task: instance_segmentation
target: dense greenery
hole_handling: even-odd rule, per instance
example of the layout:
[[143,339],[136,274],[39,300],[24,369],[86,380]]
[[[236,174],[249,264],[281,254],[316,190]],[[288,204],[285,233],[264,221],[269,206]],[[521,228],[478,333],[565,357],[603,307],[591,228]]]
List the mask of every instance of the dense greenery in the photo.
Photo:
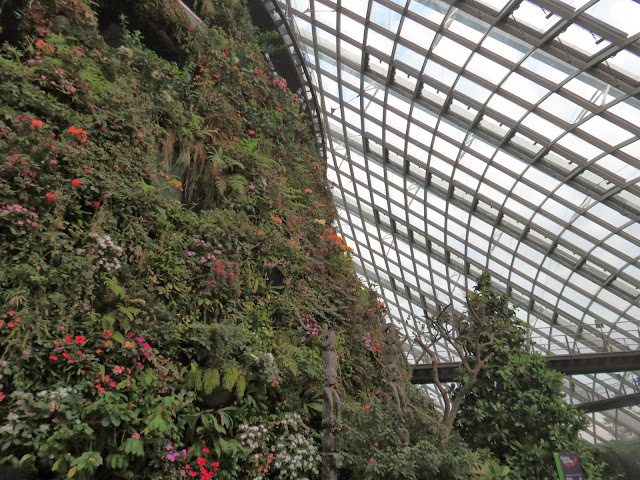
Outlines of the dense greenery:
[[586,417],[564,399],[562,374],[548,368],[542,356],[531,352],[531,344],[527,337],[524,324],[515,319],[515,312],[507,296],[491,291],[489,274],[482,274],[474,292],[469,295],[468,307],[475,317],[481,317],[495,324],[495,339],[487,348],[493,355],[490,361],[479,373],[476,382],[464,399],[463,406],[457,417],[456,429],[473,448],[487,448],[499,459],[511,468],[510,479],[553,479],[558,478],[552,452],[579,451],[582,465],[586,467],[588,479],[600,478],[600,465],[594,461],[592,449],[583,441],[578,438],[579,431],[586,426]]
[[[385,388],[379,349],[371,346],[380,340],[384,309],[373,292],[363,287],[353,271],[348,248],[332,227],[336,218],[321,162],[299,100],[266,65],[241,2],[199,2],[206,24],[191,21],[174,1],[127,2],[134,15],[156,24],[180,54],[180,66],[160,57],[130,29],[101,25],[107,44],[98,27],[96,10],[112,4],[77,0],[36,0],[9,3],[23,7],[14,25],[3,25],[16,34],[0,54],[0,417],[7,420],[0,429],[0,461],[55,478],[175,479],[184,476],[231,478],[316,478],[319,465],[322,365],[318,324],[327,323],[337,332],[340,363],[338,391],[345,404],[345,472],[370,472],[358,478],[422,478],[420,471],[437,472],[438,478],[469,478],[472,474],[472,454],[454,434],[444,442],[429,405],[417,405],[416,420],[372,414],[367,432],[359,414]],[[394,456],[391,422],[406,425],[412,439],[409,449]],[[392,469],[396,460],[408,470]],[[380,453],[379,468],[370,462]]]

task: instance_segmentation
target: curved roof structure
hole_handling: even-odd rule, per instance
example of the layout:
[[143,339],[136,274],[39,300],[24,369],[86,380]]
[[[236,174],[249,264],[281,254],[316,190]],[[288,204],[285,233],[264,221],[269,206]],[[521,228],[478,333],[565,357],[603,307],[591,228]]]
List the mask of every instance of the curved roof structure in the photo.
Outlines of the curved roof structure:
[[[328,144],[329,180],[334,183],[342,233],[353,248],[356,268],[369,281],[378,285],[395,321],[404,326],[406,352],[414,363],[425,362],[422,349],[411,340],[421,333],[421,319],[440,304],[462,309],[466,293],[483,270],[491,272],[496,289],[512,295],[539,351],[545,355],[635,350],[640,349],[640,22],[640,3],[626,0],[278,0],[297,39],[316,88]],[[567,376],[567,392],[571,402],[580,403],[638,391],[637,373]],[[594,439],[640,431],[640,414],[630,408],[592,416]],[[444,360],[456,359],[443,345],[438,353]]]

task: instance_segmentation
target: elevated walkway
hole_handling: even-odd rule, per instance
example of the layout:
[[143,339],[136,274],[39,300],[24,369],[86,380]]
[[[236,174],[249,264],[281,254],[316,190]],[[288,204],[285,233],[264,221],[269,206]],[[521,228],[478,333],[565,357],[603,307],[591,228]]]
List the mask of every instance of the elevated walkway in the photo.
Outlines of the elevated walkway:
[[[630,351],[626,352],[613,352],[586,354],[575,354],[550,356],[545,358],[549,367],[553,369],[568,375],[619,372],[640,370],[640,351]],[[433,364],[423,364],[414,366],[411,382],[415,384],[424,384],[433,383],[434,379],[433,372]],[[440,381],[447,382],[454,381],[457,376],[457,371],[460,366],[460,362],[438,363],[438,373]]]
[[[558,355],[545,358],[549,367],[553,369],[568,375],[622,372],[640,370],[640,351],[629,351],[627,352],[615,352],[584,354]],[[591,413],[636,405],[640,403],[640,393],[633,393],[584,403],[577,405],[587,413]],[[433,364],[424,364],[414,366],[411,382],[415,384],[423,384],[434,383],[434,373]],[[438,363],[438,374],[441,382],[453,382],[456,378],[460,362]]]

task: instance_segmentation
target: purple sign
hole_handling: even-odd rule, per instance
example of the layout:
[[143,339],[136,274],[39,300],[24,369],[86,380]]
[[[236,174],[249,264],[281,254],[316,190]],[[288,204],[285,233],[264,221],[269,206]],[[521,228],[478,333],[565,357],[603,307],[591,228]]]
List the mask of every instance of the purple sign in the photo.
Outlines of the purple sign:
[[559,453],[554,453],[554,456],[560,478],[560,480],[586,480],[586,478],[582,472],[581,466],[579,462],[577,453],[571,452],[563,452]]

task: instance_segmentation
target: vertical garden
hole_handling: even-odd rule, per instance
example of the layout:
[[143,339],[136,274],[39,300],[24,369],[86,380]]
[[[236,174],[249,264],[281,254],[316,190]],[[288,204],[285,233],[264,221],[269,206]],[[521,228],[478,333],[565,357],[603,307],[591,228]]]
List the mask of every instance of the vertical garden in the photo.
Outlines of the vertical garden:
[[[429,402],[409,391],[413,401],[410,416],[388,404],[380,348],[384,307],[354,274],[348,247],[335,231],[335,216],[322,158],[318,158],[300,98],[286,88],[286,82],[269,69],[243,2],[199,2],[200,21],[192,19],[175,1],[118,2],[73,0],[2,1],[2,48],[0,58],[0,435],[0,462],[30,478],[208,479],[319,478],[322,395],[321,324],[326,324],[337,333],[338,389],[343,404],[341,426],[344,478],[466,478],[472,475],[474,457],[455,436],[443,436]],[[411,431],[411,445],[398,447],[397,429],[404,426]]]

